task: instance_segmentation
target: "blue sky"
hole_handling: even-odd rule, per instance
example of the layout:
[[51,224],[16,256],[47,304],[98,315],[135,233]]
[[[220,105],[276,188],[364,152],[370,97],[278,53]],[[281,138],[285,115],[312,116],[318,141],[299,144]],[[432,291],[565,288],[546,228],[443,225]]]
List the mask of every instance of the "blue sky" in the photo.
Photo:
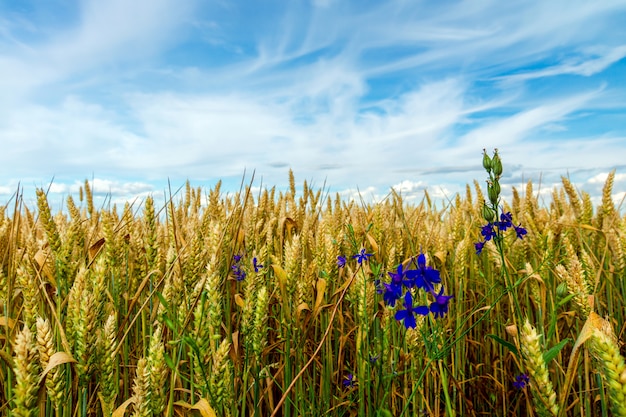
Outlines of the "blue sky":
[[0,2],[0,202],[8,202],[20,183],[27,203],[34,201],[34,187],[50,187],[50,198],[59,202],[89,178],[99,198],[119,202],[149,194],[162,195],[169,180],[175,190],[188,179],[193,186],[211,187],[221,178],[226,191],[236,191],[244,174],[256,173],[254,185],[286,189],[290,167],[298,180],[350,196],[358,190],[368,198],[384,197],[392,186],[410,199],[421,199],[425,188],[434,197],[451,198],[473,180],[484,181],[481,160],[482,149],[499,148],[505,164],[505,185],[519,187],[531,178],[546,196],[565,174],[580,188],[598,197],[607,174],[616,168],[615,201],[620,202],[626,191],[626,0],[580,1],[565,0],[495,1],[304,1],[84,0]]

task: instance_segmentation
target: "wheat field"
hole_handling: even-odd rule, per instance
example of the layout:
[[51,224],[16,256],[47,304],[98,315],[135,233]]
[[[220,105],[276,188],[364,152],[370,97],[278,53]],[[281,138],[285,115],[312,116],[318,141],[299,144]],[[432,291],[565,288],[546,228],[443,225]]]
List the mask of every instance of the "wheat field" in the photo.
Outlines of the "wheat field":
[[[420,203],[408,204],[394,191],[381,203],[347,201],[303,184],[299,189],[290,171],[290,190],[267,189],[253,195],[249,184],[234,194],[222,194],[219,183],[208,191],[188,185],[158,208],[152,198],[123,206],[96,207],[88,180],[77,195],[66,199],[64,211],[52,213],[44,190],[37,190],[37,207],[26,207],[18,189],[12,202],[0,211],[0,414],[20,416],[179,416],[493,416],[530,415],[593,416],[626,415],[626,367],[624,359],[626,272],[626,219],[611,199],[614,171],[607,178],[600,206],[594,207],[588,193],[576,189],[565,176],[548,201],[540,202],[531,182],[513,192],[510,201],[496,199],[502,213],[511,212],[514,225],[522,225],[527,232],[522,238],[510,234],[484,242],[482,253],[476,254],[485,222],[485,203],[493,198],[478,180],[442,207],[434,206],[426,192]],[[439,280],[430,292],[409,288],[413,302],[429,304],[444,289],[450,295],[439,315],[428,309],[408,309],[406,298],[389,296],[389,281],[400,264],[410,270],[438,271]],[[427,265],[416,265],[420,253]]]

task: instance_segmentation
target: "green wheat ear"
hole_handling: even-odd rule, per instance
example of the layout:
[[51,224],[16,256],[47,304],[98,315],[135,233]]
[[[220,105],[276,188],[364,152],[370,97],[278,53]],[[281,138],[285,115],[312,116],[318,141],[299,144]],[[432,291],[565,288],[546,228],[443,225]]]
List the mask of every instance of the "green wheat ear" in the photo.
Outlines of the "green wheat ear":
[[609,392],[612,413],[616,416],[626,416],[626,364],[623,356],[621,356],[616,337],[608,320],[601,319],[600,325],[595,327],[589,339],[589,346],[592,353],[599,363],[604,382]]
[[536,409],[538,415],[543,416],[557,416],[559,413],[559,408],[556,402],[556,393],[549,378],[548,371],[542,352],[543,352],[540,341],[540,336],[526,318],[521,331],[521,347],[526,367],[531,380],[531,388]]

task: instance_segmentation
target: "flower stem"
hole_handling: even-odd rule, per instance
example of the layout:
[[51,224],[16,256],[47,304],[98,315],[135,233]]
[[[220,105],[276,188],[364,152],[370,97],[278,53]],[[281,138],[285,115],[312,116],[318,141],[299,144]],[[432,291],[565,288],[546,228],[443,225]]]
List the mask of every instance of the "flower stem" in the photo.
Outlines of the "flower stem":
[[445,401],[446,407],[446,415],[450,417],[454,417],[456,415],[451,403],[450,397],[448,389],[448,383],[446,373],[443,367],[443,359],[438,361],[439,372],[441,377],[444,394]]

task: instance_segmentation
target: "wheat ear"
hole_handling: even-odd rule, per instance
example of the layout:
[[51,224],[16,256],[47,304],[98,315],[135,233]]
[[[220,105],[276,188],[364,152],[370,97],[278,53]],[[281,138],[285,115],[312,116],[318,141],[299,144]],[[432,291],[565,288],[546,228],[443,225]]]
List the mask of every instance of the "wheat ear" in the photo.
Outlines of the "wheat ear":
[[136,371],[136,376],[133,383],[134,405],[134,411],[132,415],[134,417],[151,417],[152,415],[150,404],[150,378],[149,369],[145,357],[138,360]]
[[595,328],[589,341],[591,352],[598,361],[603,378],[608,388],[611,405],[611,409],[614,416],[626,416],[626,365],[623,357],[621,356],[619,347],[615,336],[609,323],[606,320],[600,328]]
[[[37,337],[37,346],[42,370],[46,368],[55,352],[52,330],[49,321],[38,316],[36,321]],[[55,410],[58,410],[63,400],[65,384],[64,373],[62,369],[57,366],[50,370],[47,374],[45,380],[45,384],[48,396]]]
[[540,337],[535,328],[530,325],[527,318],[521,331],[521,348],[526,368],[531,379],[531,389],[538,416],[557,416],[559,411],[558,405],[556,403],[556,394],[549,378],[548,371],[542,352],[540,341]]
[[14,407],[12,411],[12,415],[20,417],[34,417],[39,414],[37,404],[37,400],[39,372],[37,357],[37,348],[34,342],[32,333],[26,324],[23,328],[17,335],[14,349],[15,355],[15,373],[16,385],[14,391]]

